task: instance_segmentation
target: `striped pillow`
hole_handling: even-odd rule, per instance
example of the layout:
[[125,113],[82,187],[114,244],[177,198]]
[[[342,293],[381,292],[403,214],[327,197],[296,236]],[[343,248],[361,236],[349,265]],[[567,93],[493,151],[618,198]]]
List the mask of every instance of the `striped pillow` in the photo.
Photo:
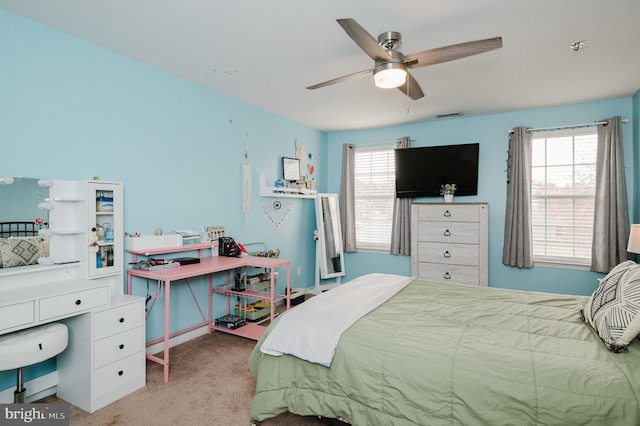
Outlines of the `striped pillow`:
[[640,265],[628,260],[616,266],[602,279],[581,313],[582,318],[597,331],[607,348],[613,352],[625,352],[629,343],[640,333]]

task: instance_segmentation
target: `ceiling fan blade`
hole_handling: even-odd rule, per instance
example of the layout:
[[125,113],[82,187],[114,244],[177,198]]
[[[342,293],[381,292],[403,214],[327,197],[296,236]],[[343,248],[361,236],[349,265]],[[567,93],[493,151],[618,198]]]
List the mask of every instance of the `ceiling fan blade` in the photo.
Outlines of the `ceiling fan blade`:
[[502,37],[493,38],[468,42],[418,52],[413,54],[405,55],[405,65],[409,68],[417,68],[432,65],[463,58],[469,56],[486,52],[497,49],[502,47]]
[[307,87],[306,89],[312,90],[323,87],[355,79],[362,77],[373,72],[373,69],[368,69],[340,77],[320,83]]
[[337,19],[337,22],[342,26],[345,31],[363,51],[369,55],[372,59],[376,60],[378,59],[385,60],[389,60],[389,55],[383,47],[379,45],[376,39],[372,36],[361,26],[353,19],[349,18],[344,19]]
[[424,97],[424,94],[418,83],[415,79],[411,74],[407,72],[407,78],[405,84],[397,88],[401,91],[406,95],[407,95],[414,100],[420,99],[420,98]]

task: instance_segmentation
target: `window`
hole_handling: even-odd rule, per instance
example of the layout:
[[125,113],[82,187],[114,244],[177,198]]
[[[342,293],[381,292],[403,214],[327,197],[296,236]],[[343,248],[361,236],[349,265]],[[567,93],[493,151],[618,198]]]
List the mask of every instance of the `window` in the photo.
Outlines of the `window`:
[[536,132],[533,137],[532,146],[532,228],[534,261],[586,265],[590,265],[594,207],[597,146],[597,132],[592,129],[572,129],[571,131],[543,132]]
[[354,175],[356,242],[357,249],[382,250],[389,251],[390,245],[395,193],[395,169],[394,148],[391,146],[379,147],[356,147],[355,158],[355,171]]

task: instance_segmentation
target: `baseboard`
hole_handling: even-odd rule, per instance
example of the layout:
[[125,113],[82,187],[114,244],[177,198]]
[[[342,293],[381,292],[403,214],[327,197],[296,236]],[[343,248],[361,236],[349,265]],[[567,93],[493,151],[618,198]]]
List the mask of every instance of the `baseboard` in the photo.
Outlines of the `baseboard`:
[[[206,325],[174,337],[169,340],[169,346],[170,348],[204,335],[208,333],[208,328]],[[156,354],[164,350],[164,343],[161,341],[146,348],[146,354]]]
[[[55,371],[25,382],[24,387],[26,388],[25,401],[27,402],[31,402],[39,400],[47,396],[54,394],[56,391],[58,380],[58,375],[57,371]],[[11,387],[11,388],[0,391],[0,403],[6,404],[13,403],[15,387]]]

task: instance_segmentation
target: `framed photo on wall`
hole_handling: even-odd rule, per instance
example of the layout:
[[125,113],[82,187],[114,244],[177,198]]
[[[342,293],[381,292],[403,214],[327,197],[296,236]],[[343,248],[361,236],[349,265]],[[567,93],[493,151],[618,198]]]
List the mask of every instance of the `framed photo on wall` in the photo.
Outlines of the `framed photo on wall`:
[[299,159],[295,158],[283,157],[283,179],[286,181],[297,181],[301,179],[300,168],[300,163]]

